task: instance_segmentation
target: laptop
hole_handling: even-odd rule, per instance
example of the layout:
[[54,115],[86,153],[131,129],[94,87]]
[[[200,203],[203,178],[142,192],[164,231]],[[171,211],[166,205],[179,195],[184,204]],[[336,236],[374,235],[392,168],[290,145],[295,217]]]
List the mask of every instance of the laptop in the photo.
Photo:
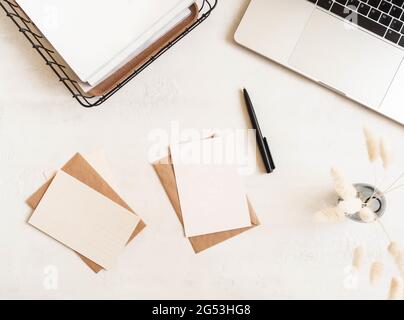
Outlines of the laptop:
[[404,125],[404,0],[282,0],[252,0],[242,21],[235,35],[236,42],[344,96],[378,112]]

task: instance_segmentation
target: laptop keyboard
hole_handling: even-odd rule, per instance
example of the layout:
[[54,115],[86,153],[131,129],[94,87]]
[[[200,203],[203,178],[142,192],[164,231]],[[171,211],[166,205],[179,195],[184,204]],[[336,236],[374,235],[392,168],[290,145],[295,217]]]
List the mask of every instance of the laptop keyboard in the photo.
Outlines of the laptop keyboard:
[[320,7],[336,15],[349,21],[379,36],[384,38],[390,42],[404,48],[404,0],[325,0],[307,0]]

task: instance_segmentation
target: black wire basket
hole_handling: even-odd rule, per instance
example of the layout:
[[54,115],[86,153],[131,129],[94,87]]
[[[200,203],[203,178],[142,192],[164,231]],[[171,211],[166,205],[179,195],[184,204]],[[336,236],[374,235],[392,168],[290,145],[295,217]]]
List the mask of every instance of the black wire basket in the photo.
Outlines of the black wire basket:
[[84,107],[89,108],[101,105],[154,62],[172,47],[208,18],[217,5],[217,0],[203,0],[200,6],[197,20],[182,33],[153,55],[135,70],[126,78],[118,84],[112,90],[101,96],[93,96],[84,94],[81,90],[76,80],[69,77],[69,73],[66,66],[57,62],[56,53],[46,44],[46,40],[36,29],[34,25],[23,13],[21,9],[16,3],[11,0],[0,0],[0,5],[19,30],[31,44],[52,70],[77,101]]

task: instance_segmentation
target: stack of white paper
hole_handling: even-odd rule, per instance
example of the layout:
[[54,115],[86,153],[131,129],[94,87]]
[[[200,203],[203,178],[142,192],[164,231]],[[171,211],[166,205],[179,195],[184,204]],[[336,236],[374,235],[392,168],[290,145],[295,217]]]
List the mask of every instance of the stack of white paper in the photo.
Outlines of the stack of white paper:
[[189,8],[195,0],[47,0],[16,0],[19,5],[56,50],[71,68],[88,89],[95,86],[104,80],[121,66],[138,54],[150,44],[191,14]]

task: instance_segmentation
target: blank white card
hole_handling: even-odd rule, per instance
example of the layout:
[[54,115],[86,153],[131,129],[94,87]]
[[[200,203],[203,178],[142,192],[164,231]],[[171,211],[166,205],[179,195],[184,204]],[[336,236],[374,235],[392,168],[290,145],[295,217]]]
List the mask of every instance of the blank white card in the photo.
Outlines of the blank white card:
[[236,166],[223,163],[212,163],[212,159],[216,157],[218,152],[224,152],[222,138],[212,138],[212,139],[201,140],[171,146],[171,152],[180,202],[186,236],[190,237],[237,229],[251,226],[251,222],[246,195],[241,179],[238,174]]
[[60,171],[56,175],[40,203],[28,223],[72,249],[108,270],[114,266],[118,256],[123,250],[139,221],[139,217],[64,172]]

